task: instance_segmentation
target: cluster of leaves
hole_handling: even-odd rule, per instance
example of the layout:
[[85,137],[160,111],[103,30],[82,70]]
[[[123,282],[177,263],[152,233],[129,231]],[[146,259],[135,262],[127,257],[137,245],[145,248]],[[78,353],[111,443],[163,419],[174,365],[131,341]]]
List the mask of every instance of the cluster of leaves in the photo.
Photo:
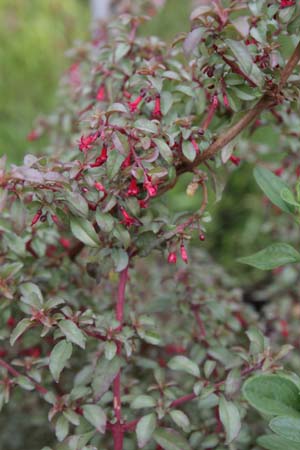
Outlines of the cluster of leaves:
[[[185,246],[193,234],[204,241],[205,223],[211,219],[206,207],[219,197],[218,175],[240,162],[235,153],[238,134],[260,114],[262,122],[273,114],[288,137],[298,125],[296,98],[299,93],[299,75],[295,68],[300,56],[298,47],[292,56],[286,54],[282,41],[287,34],[293,45],[300,26],[300,9],[291,2],[231,2],[223,0],[195,10],[192,16],[192,32],[176,37],[172,49],[155,37],[139,37],[138,27],[146,17],[125,15],[101,29],[92,42],[68,52],[73,61],[62,82],[60,107],[56,114],[39,123],[29,136],[32,141],[47,132],[52,142],[42,156],[26,155],[23,166],[13,166],[6,171],[4,157],[0,165],[1,249],[0,289],[3,315],[0,362],[2,368],[1,403],[7,403],[16,386],[39,394],[49,406],[48,417],[60,443],[51,445],[60,450],[79,450],[113,446],[115,450],[141,448],[175,450],[198,448],[225,448],[236,444],[240,450],[252,448],[257,437],[257,418],[246,417],[248,407],[240,392],[243,381],[256,373],[244,386],[244,397],[261,412],[275,416],[270,427],[280,437],[262,438],[261,445],[274,450],[289,428],[297,427],[299,380],[282,374],[279,361],[292,349],[289,345],[273,349],[267,337],[254,327],[258,319],[256,311],[242,303],[242,291],[234,288],[231,279],[204,255],[194,255],[189,266],[181,267],[190,260]],[[200,191],[199,208],[195,213],[173,214],[161,195],[174,186],[180,174],[186,172],[194,174],[186,193],[191,196]],[[257,168],[256,179],[270,200],[284,211],[293,212],[299,202],[280,179],[264,168]],[[243,260],[259,268],[273,268],[286,263],[299,261],[298,253],[285,243]],[[248,128],[240,142],[242,156],[254,146],[246,142],[252,130]],[[178,253],[182,260],[178,269],[164,263],[176,264]],[[151,254],[156,248],[160,253],[156,260]],[[292,135],[287,144],[294,151]],[[269,386],[265,396],[260,386]],[[269,331],[262,321],[261,327],[269,335]],[[256,158],[265,152],[259,147]]]

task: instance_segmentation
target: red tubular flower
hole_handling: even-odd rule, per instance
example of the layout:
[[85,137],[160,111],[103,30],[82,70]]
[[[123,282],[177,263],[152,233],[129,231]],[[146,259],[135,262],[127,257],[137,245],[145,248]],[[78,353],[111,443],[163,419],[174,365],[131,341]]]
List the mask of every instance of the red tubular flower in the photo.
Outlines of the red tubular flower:
[[129,108],[132,113],[136,111],[139,105],[142,101],[144,96],[140,95],[133,101],[128,103]]
[[287,321],[282,319],[283,320],[280,320],[281,335],[285,338],[288,338],[289,334],[288,325]]
[[165,346],[165,350],[167,354],[182,354],[186,353],[186,348],[180,345],[176,344],[169,344]]
[[202,232],[199,236],[199,238],[202,242],[203,241],[205,240],[205,236]]
[[81,151],[90,150],[92,147],[92,145],[96,140],[99,136],[99,132],[98,132],[85,136],[82,135],[79,142],[79,150]]
[[108,155],[107,154],[107,147],[105,146],[103,146],[100,156],[96,158],[95,162],[90,164],[90,167],[99,167],[103,165],[107,160]]
[[102,192],[103,192],[105,195],[106,191],[103,185],[101,185],[103,184],[99,182],[95,182],[94,184],[94,188],[95,187],[97,191]]
[[160,119],[162,117],[161,106],[161,100],[159,94],[157,97],[156,95],[154,108],[151,116],[155,119]]
[[278,169],[274,170],[274,174],[277,176],[281,176],[282,175],[284,171],[284,167],[279,167]]
[[139,193],[139,189],[137,185],[137,182],[135,178],[132,178],[131,182],[130,183],[129,187],[127,191],[127,195],[130,196],[135,196]]
[[295,0],[281,0],[280,5],[280,9],[282,9],[296,5],[295,4]]
[[101,85],[98,90],[97,92],[96,99],[99,101],[105,101],[106,97],[105,86],[103,85]]
[[175,252],[170,252],[168,256],[168,263],[171,264],[176,264],[177,260],[177,256]]
[[156,196],[157,194],[158,189],[157,185],[153,185],[152,180],[150,176],[147,176],[145,183],[144,181],[144,186],[147,191],[149,196],[152,197]]
[[38,132],[36,130],[32,130],[27,136],[27,140],[29,141],[33,141],[37,140],[40,136]]
[[223,93],[223,100],[224,106],[228,109],[230,109],[230,104],[227,96],[226,93]]
[[144,209],[147,208],[148,205],[146,200],[142,199],[143,200],[138,200],[140,208]]
[[40,210],[42,209],[38,210],[36,214],[34,216],[31,223],[31,226],[34,226],[40,219],[42,215],[42,210]]
[[122,215],[124,219],[120,222],[127,226],[131,226],[132,225],[136,222],[134,218],[130,216],[126,210],[122,207],[120,205],[120,208]]
[[241,160],[242,159],[233,155],[231,155],[229,159],[230,159],[230,160],[234,165],[239,166]]
[[12,328],[14,327],[16,322],[14,317],[10,316],[7,320],[6,324],[7,324],[8,327]]
[[56,225],[59,225],[59,221],[57,215],[53,214],[52,213],[51,217],[53,221]]
[[180,247],[180,251],[182,260],[187,264],[188,262],[188,257],[184,244],[181,244]]
[[66,249],[70,249],[71,245],[71,241],[69,239],[61,237],[60,239],[59,237],[59,243]]
[[131,154],[130,152],[124,160],[121,166],[122,169],[124,169],[130,166],[131,162]]

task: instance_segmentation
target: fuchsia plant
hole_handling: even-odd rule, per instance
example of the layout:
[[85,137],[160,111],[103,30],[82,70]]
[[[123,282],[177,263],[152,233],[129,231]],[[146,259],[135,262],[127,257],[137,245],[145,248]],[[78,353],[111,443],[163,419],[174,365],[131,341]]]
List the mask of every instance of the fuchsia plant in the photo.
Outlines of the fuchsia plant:
[[[0,396],[2,406],[20,395],[18,387],[32,392],[36,408],[47,408],[50,427],[54,429],[57,442],[50,438],[41,444],[60,450],[107,448],[122,450],[141,448],[174,450],[203,449],[252,449],[261,432],[262,420],[247,414],[247,401],[259,411],[277,419],[270,428],[276,433],[261,438],[260,445],[273,450],[300,440],[289,440],[277,418],[299,416],[299,378],[281,372],[280,360],[292,349],[289,345],[279,348],[276,339],[271,343],[257,327],[258,313],[242,302],[242,293],[228,276],[198,249],[190,252],[189,240],[196,235],[200,245],[205,240],[206,224],[211,218],[207,208],[216,198],[219,172],[232,170],[252,154],[251,131],[262,121],[278,120],[284,137],[289,136],[298,125],[299,70],[300,48],[298,41],[300,10],[296,2],[273,1],[241,2],[223,0],[196,8],[191,17],[191,31],[178,36],[170,47],[155,37],[141,37],[138,30],[146,17],[124,15],[101,30],[101,37],[70,51],[72,65],[63,78],[60,94],[62,100],[56,114],[40,121],[27,138],[31,141],[48,132],[50,143],[41,156],[27,155],[22,166],[13,166],[6,171],[4,157],[1,164],[1,251],[0,288],[2,299],[3,332],[1,336],[0,365],[3,369]],[[188,196],[200,198],[198,211],[175,214],[168,206],[164,194],[173,188],[182,173],[192,173],[186,192]],[[299,261],[287,245],[283,244],[252,265],[262,268],[274,268],[287,262]],[[274,205],[287,209],[288,200],[280,195],[279,178],[267,171],[256,176]],[[281,321],[281,336],[288,338],[287,323]],[[240,392],[245,379],[244,398]],[[264,152],[259,147],[255,159]]]

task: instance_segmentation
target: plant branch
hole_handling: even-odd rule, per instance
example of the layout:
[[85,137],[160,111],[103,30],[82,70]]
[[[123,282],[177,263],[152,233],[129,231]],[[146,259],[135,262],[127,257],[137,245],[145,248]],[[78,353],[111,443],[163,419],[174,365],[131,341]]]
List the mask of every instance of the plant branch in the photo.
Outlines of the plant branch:
[[[114,442],[114,450],[123,450],[124,430],[122,422],[121,399],[121,368],[114,380],[113,385],[113,401],[114,411],[115,417],[117,421],[113,426],[113,430],[112,430]],[[122,331],[124,316],[125,294],[126,286],[128,278],[128,265],[120,274],[119,280],[117,300],[116,308],[115,312],[116,318],[119,323],[118,331]],[[122,345],[121,341],[117,341],[117,354],[120,355],[122,350]]]

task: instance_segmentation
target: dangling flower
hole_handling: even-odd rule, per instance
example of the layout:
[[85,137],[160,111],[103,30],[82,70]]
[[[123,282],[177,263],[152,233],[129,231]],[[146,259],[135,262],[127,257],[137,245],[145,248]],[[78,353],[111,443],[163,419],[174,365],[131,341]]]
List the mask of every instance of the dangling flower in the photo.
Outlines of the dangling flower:
[[27,140],[30,141],[34,141],[38,139],[39,139],[40,135],[37,131],[38,130],[32,130],[27,136]]
[[284,167],[279,167],[278,169],[274,170],[274,174],[277,176],[281,176],[282,175],[284,171]]
[[160,119],[162,117],[161,106],[161,102],[160,95],[157,95],[155,99],[155,103],[154,108],[152,113],[152,117],[155,119]]
[[136,220],[128,214],[128,213],[124,208],[120,206],[120,208],[122,215],[124,219],[120,222],[123,224],[127,226],[130,226],[136,223]]
[[230,159],[230,160],[234,165],[239,166],[241,160],[242,159],[233,155],[231,155],[229,159]]
[[139,189],[137,185],[137,182],[135,178],[132,178],[132,179],[128,188],[127,193],[128,196],[135,196],[139,193]]
[[168,263],[171,264],[176,264],[177,260],[177,256],[175,252],[170,252],[168,256]]
[[187,264],[188,262],[188,256],[184,245],[183,242],[180,246],[180,251],[182,260]]
[[42,211],[40,208],[34,216],[31,223],[31,226],[34,226],[40,219],[42,215]]
[[101,184],[103,183],[97,182],[95,182],[94,184],[94,188],[95,187],[97,191],[102,192],[105,194],[106,192],[105,187]]
[[79,150],[81,151],[90,150],[92,147],[92,145],[96,140],[99,136],[99,132],[97,132],[86,136],[81,136],[79,143]]
[[69,249],[71,246],[71,241],[69,239],[61,237],[60,239],[59,237],[59,242],[65,249]]
[[107,160],[108,155],[107,152],[107,147],[105,146],[103,146],[100,156],[96,158],[95,162],[90,164],[90,167],[99,167],[103,165]]
[[131,162],[131,154],[130,152],[124,160],[121,166],[122,169],[124,169],[130,166]]
[[131,113],[135,112],[142,101],[145,95],[145,94],[144,90],[134,101],[128,103],[129,108]]
[[98,90],[97,92],[96,99],[99,101],[104,101],[106,98],[105,86],[103,85],[101,85]]
[[147,175],[146,181],[144,182],[144,186],[148,193],[150,197],[153,197],[157,195],[158,188],[157,185],[153,185],[152,181],[151,176]]

